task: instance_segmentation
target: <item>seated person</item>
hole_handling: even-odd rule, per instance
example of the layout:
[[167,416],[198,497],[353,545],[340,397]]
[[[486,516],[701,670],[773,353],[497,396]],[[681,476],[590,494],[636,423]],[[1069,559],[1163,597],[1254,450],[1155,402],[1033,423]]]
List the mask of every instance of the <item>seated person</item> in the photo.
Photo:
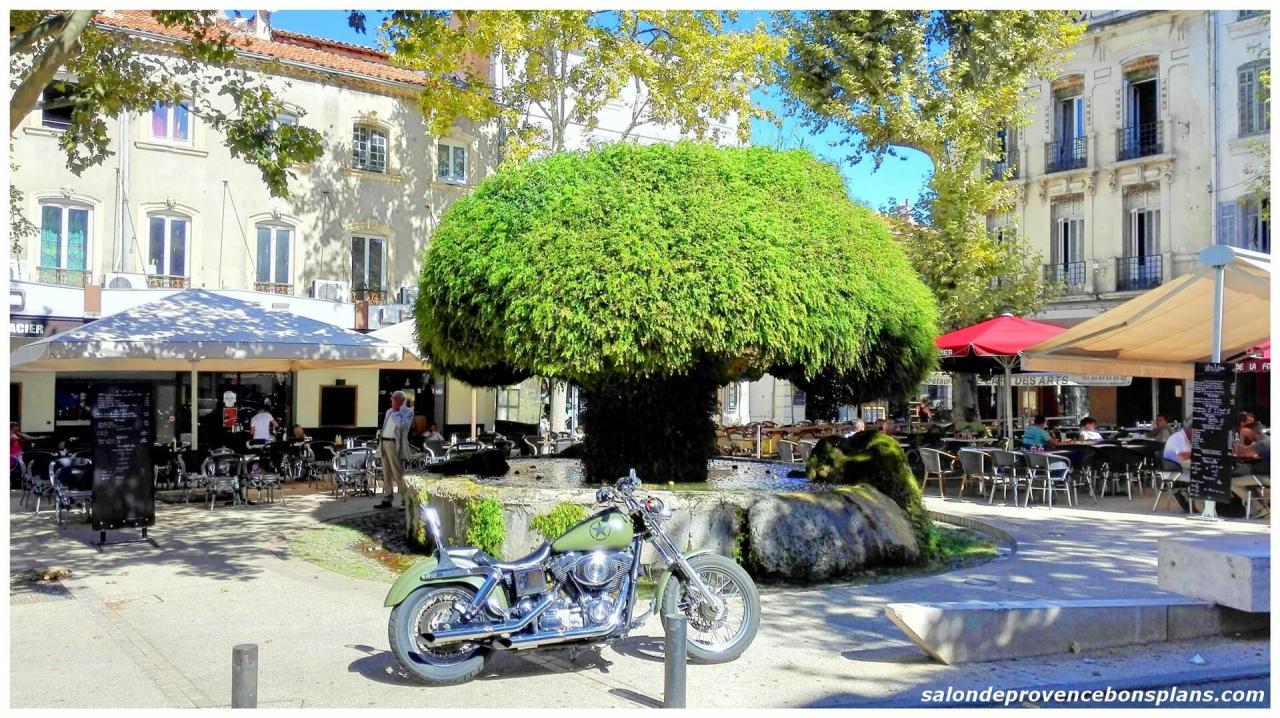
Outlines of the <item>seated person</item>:
[[299,424],[295,424],[292,428],[289,436],[288,441],[292,443],[303,443],[311,440],[309,436],[307,436],[303,427]]
[[1101,442],[1103,439],[1102,435],[1097,431],[1097,420],[1090,416],[1083,419],[1081,423],[1081,430],[1079,433],[1079,442],[1084,443],[1092,443]]
[[1150,431],[1146,432],[1145,437],[1150,439],[1154,439],[1162,442],[1167,441],[1174,432],[1167,419],[1164,415],[1157,415],[1154,420],[1153,427]]
[[438,430],[436,423],[430,423],[426,431],[423,435],[423,441],[442,441],[445,439]]
[[844,435],[847,438],[866,430],[865,422],[861,419],[854,419],[851,423],[850,428],[845,430]]
[[988,435],[988,429],[977,418],[977,411],[972,407],[967,407],[964,411],[964,419],[956,422],[954,426],[955,433],[958,435],[965,434],[970,434],[975,437],[984,437]]
[[1056,447],[1056,442],[1046,429],[1047,421],[1045,415],[1036,415],[1034,418],[1034,425],[1025,429],[1022,438],[1022,445],[1027,448],[1045,449]]
[[1185,470],[1189,466],[1191,457],[1191,436],[1193,432],[1193,423],[1189,420],[1180,431],[1174,432],[1165,443],[1162,458],[1181,464]]
[[896,423],[891,419],[886,419],[881,422],[880,430],[885,434],[893,437],[896,433]]
[[1233,447],[1233,454],[1238,460],[1234,474],[1239,475],[1269,475],[1269,436],[1263,433],[1260,423],[1250,414],[1246,413],[1249,419],[1248,423],[1238,426],[1237,441]]

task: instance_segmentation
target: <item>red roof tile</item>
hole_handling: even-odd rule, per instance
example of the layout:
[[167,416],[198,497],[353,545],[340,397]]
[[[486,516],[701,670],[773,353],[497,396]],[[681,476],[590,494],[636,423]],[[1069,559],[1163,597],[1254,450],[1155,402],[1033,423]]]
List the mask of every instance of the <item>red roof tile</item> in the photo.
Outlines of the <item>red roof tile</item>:
[[[425,86],[424,78],[413,71],[389,64],[388,56],[376,50],[284,31],[274,31],[286,42],[262,40],[252,35],[252,31],[236,26],[229,21],[219,20],[220,24],[233,33],[232,43],[245,52],[308,65],[319,69],[351,73],[375,79]],[[177,28],[166,27],[154,19],[149,11],[120,10],[109,14],[99,14],[95,19],[95,23],[102,26],[163,36],[179,40],[187,39],[189,34]],[[370,57],[362,60],[349,49],[336,49],[343,45]],[[320,49],[325,44],[337,46],[332,50]],[[306,44],[289,42],[306,39]]]

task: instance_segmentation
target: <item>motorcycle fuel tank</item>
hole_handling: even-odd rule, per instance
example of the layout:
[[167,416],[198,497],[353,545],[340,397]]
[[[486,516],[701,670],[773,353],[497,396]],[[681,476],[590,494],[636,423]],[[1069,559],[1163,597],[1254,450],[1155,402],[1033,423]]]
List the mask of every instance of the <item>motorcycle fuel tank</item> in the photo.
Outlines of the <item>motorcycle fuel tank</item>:
[[633,538],[632,522],[621,512],[616,509],[608,509],[582,521],[552,543],[552,551],[560,552],[606,550],[619,550],[629,546]]

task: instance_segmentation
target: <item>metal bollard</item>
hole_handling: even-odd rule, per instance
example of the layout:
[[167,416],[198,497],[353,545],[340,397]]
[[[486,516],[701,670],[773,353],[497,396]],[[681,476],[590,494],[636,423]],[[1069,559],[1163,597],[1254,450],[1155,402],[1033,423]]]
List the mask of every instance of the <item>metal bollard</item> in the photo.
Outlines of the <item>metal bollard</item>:
[[686,707],[687,626],[686,618],[682,614],[674,613],[665,616],[666,631],[665,646],[663,708],[677,708],[682,709]]
[[257,644],[237,644],[233,648],[232,708],[257,708],[258,648]]

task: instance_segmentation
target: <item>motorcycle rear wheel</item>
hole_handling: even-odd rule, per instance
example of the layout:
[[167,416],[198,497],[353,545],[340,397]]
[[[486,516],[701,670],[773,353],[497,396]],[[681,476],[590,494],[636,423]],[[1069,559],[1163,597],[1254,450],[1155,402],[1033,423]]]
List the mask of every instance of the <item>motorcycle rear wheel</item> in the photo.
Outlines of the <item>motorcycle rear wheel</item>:
[[452,644],[436,647],[427,645],[420,634],[443,624],[455,622],[458,617],[454,607],[456,603],[469,604],[476,592],[468,587],[451,585],[447,586],[427,586],[417,589],[392,610],[388,625],[389,642],[401,666],[418,682],[434,686],[448,686],[469,682],[483,670],[492,652],[489,648],[472,643]]
[[668,614],[677,613],[684,615],[687,622],[687,650],[689,659],[693,662],[707,664],[728,662],[736,659],[751,645],[758,630],[761,612],[758,590],[749,575],[734,560],[718,555],[699,555],[688,560],[703,582],[726,604],[721,616],[710,616],[693,603],[678,576],[672,576],[670,585],[665,590],[660,608],[664,631]]

